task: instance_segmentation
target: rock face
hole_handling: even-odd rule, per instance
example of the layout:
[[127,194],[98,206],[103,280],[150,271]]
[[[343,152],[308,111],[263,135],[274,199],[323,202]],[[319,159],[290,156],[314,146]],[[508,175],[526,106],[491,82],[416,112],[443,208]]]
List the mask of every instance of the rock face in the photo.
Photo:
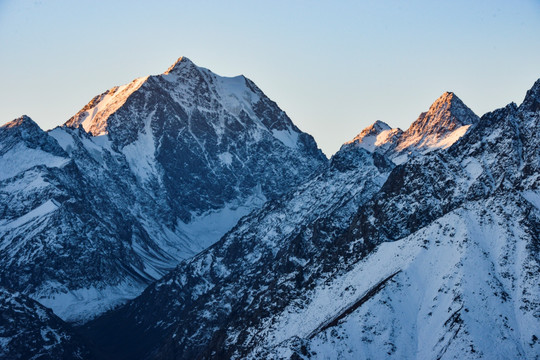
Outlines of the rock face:
[[137,79],[130,84],[112,89],[94,99],[62,127],[44,133],[28,116],[17,119],[0,128],[0,260],[0,284],[21,291],[53,309],[61,317],[70,321],[83,321],[136,296],[152,281],[160,278],[180,262],[208,247],[234,226],[238,219],[261,206],[265,201],[277,198],[327,166],[327,161],[311,136],[301,132],[278,106],[264,95],[253,82],[243,77],[223,78],[182,58],[163,74]]
[[[441,358],[536,358],[540,352],[540,255],[540,158],[537,83],[520,107],[513,104],[477,119],[473,116],[453,117],[451,107],[435,106],[412,126],[432,134],[451,134],[462,126],[470,126],[463,136],[449,147],[417,154],[397,167],[384,153],[361,145],[365,137],[377,138],[391,128],[376,122],[358,141],[344,146],[332,159],[330,168],[279,200],[273,201],[242,220],[214,246],[185,262],[126,305],[87,324],[82,331],[112,358],[199,358]],[[402,153],[398,140],[393,152],[381,151],[391,156]],[[423,140],[411,142],[413,148],[422,149]],[[434,133],[427,124],[443,123]]]
[[5,359],[93,359],[93,355],[80,337],[74,333],[70,326],[66,324],[49,309],[44,307],[35,301],[17,292],[12,292],[0,287],[0,358]]

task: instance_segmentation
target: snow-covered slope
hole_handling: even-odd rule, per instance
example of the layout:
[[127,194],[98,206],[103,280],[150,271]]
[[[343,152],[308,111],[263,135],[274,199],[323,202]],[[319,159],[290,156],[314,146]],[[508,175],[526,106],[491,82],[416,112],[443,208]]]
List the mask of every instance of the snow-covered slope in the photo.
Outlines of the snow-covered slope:
[[112,89],[94,99],[62,127],[44,133],[29,117],[23,117],[0,127],[0,261],[4,264],[0,270],[0,284],[23,292],[51,308],[62,318],[72,321],[88,319],[137,295],[152,281],[160,278],[180,262],[208,247],[234,226],[238,219],[310,178],[318,170],[327,166],[327,161],[311,136],[300,131],[277,105],[265,96],[255,84],[242,76],[231,78],[221,77],[182,58],[163,74],[141,78],[128,85]]
[[[183,263],[128,304],[88,324],[84,331],[98,345],[117,358],[128,358],[134,355],[150,358],[469,358],[536,358],[540,352],[540,277],[539,235],[540,221],[540,145],[537,137],[540,125],[539,80],[519,108],[514,104],[485,115],[450,147],[419,155],[396,167],[384,156],[357,146],[343,147],[333,159],[330,170],[286,196],[245,218],[221,240],[206,251]],[[353,187],[346,186],[353,178],[357,179]]]
[[310,303],[301,307],[293,305],[286,309],[270,328],[258,335],[261,341],[249,355],[253,358],[288,358],[295,352],[308,354],[311,358],[332,359],[386,358],[407,359],[455,359],[459,358],[514,359],[531,359],[538,355],[537,335],[539,330],[538,309],[538,254],[531,253],[529,248],[535,244],[533,231],[536,224],[527,222],[527,213],[535,210],[520,197],[494,197],[486,200],[472,202],[443,216],[433,223],[403,239],[394,242],[381,244],[375,252],[356,264],[352,270],[309,293]]
[[45,360],[66,359],[90,359],[95,358],[79,335],[75,334],[71,327],[65,323],[49,309],[44,307],[35,301],[18,292],[13,292],[0,287],[0,359],[41,359]]

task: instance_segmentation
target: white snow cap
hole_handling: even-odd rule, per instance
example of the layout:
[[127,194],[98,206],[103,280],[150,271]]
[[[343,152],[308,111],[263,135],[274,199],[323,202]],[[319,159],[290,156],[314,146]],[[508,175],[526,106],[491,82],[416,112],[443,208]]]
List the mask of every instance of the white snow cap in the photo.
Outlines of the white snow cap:
[[371,152],[375,151],[375,149],[385,145],[386,144],[397,136],[398,136],[403,132],[398,128],[392,128],[386,123],[382,121],[378,120],[371,125],[367,127],[359,134],[352,140],[346,143],[345,142],[345,146],[351,144],[355,146],[363,148]]

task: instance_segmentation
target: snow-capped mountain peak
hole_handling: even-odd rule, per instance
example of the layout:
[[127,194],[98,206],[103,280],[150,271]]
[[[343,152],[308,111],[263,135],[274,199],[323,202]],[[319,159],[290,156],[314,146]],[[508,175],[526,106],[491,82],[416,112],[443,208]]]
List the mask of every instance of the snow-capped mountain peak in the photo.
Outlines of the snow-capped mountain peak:
[[417,151],[424,152],[439,148],[447,148],[464,135],[470,125],[477,123],[479,119],[453,92],[445,92],[432,104],[427,112],[421,114],[418,118],[403,134],[395,150],[399,152],[413,149]]
[[26,115],[22,115],[22,116],[11,121],[7,123],[2,126],[4,128],[9,128],[21,126],[25,126],[25,124],[31,126],[37,126],[37,125],[31,118]]
[[[4,178],[8,172],[8,168],[14,167],[14,160],[8,160],[7,153],[11,151],[18,152],[23,147],[31,149],[31,151],[37,150],[41,150],[46,153],[61,157],[66,155],[62,149],[54,140],[49,138],[46,134],[30,117],[24,115],[7,123],[0,127],[0,157],[1,155],[0,164],[6,161],[4,165],[2,174],[0,174],[0,179]],[[36,155],[22,161],[26,165],[30,164],[39,157]]]
[[386,151],[395,144],[403,132],[398,128],[392,128],[385,122],[378,120],[376,122],[362,130],[361,133],[351,140],[343,145],[342,149],[352,146],[363,148],[371,152],[377,151]]
[[371,133],[369,134],[374,133],[379,134],[384,131],[389,130],[392,128],[386,123],[380,120],[376,120],[373,124],[364,129],[361,133]]
[[329,164],[311,136],[299,130],[287,115],[252,82],[243,76],[223,77],[196,65],[184,57],[163,74],[139,78],[126,85],[115,87],[96,97],[62,127],[46,132],[25,116],[0,128],[0,212],[0,284],[21,291],[55,310],[59,316],[74,322],[91,317],[136,295],[151,281],[159,278],[182,261],[210,246],[235,225],[238,220],[270,199],[276,199]]

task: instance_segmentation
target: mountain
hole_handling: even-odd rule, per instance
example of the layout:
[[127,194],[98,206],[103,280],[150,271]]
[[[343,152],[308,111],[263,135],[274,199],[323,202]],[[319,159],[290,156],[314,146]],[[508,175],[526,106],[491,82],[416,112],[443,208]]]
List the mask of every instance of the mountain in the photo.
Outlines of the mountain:
[[411,156],[422,154],[441,148],[447,148],[465,134],[470,126],[477,123],[479,119],[453,92],[445,92],[432,104],[427,112],[421,113],[417,120],[404,132],[398,128],[393,129],[387,124],[381,121],[377,121],[371,126],[362,131],[357,137],[342,146],[359,146],[368,150],[386,154],[397,164],[403,163]]
[[[290,193],[244,218],[216,244],[176,268],[125,305],[94,320],[81,329],[100,348],[114,358],[211,358],[400,358],[536,358],[540,350],[540,288],[540,236],[540,149],[538,138],[540,119],[539,79],[520,107],[510,104],[468,124],[452,117],[424,115],[414,125],[416,129],[426,119],[441,121],[451,128],[423,128],[429,134],[451,134],[465,125],[468,131],[450,146],[418,153],[397,166],[386,155],[360,146],[346,145],[331,159],[330,168]],[[376,122],[362,137],[377,138],[390,127]],[[422,151],[422,144],[433,144],[422,140],[412,146]]]
[[327,161],[311,136],[300,131],[282,110],[251,81],[242,76],[230,78],[221,77],[183,57],[163,74],[138,79],[128,85],[114,88],[95,98],[63,126],[45,133],[26,115],[0,127],[0,261],[4,264],[0,270],[0,285],[22,292],[54,310],[57,315],[69,321],[83,321],[138,295],[149,283],[163,276],[183,259],[187,259],[214,243],[242,217],[269,200],[277,198],[327,166]]
[[377,120],[374,124],[370,125],[354,138],[350,141],[344,144],[343,147],[351,147],[351,146],[363,148],[371,152],[376,151],[380,153],[386,153],[395,148],[399,139],[401,138],[403,131],[398,128],[392,128],[384,122]]
[[90,359],[95,357],[81,338],[66,324],[49,309],[44,307],[35,301],[18,292],[13,292],[0,287],[0,358],[7,359]]
[[[167,193],[172,211],[180,215],[185,222],[206,211],[219,209],[231,202],[261,193],[269,199],[283,193],[292,184],[296,184],[308,177],[326,161],[311,136],[301,132],[283,112],[251,81],[242,76],[230,78],[221,77],[195,64],[183,56],[163,74],[137,79],[128,85],[112,89],[96,97],[65,125],[69,127],[81,126],[93,136],[107,135],[111,147],[124,155],[132,171],[140,182],[150,184]],[[279,180],[274,174],[280,173]]]

